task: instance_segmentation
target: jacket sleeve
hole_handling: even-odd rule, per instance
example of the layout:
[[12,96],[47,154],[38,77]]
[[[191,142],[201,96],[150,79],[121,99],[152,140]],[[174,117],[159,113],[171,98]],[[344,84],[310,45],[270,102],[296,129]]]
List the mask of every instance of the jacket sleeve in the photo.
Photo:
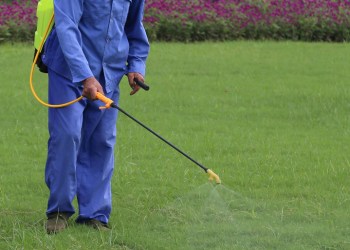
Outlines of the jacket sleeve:
[[144,76],[146,67],[146,61],[149,51],[149,44],[145,29],[142,22],[144,11],[144,0],[133,0],[130,6],[129,12],[125,27],[125,32],[127,36],[129,43],[129,53],[127,61],[128,65],[128,72],[138,72]]
[[60,45],[66,61],[68,65],[71,72],[73,82],[80,82],[89,77],[93,76],[93,75],[83,51],[82,46],[82,37],[80,32],[78,28],[78,25],[83,13],[83,0],[54,0],[55,27]]

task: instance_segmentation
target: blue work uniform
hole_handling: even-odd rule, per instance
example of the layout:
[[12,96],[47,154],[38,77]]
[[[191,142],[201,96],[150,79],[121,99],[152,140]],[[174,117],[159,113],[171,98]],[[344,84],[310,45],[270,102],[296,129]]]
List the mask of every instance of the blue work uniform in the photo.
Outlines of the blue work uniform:
[[[82,95],[82,81],[90,77],[95,77],[101,84],[107,97],[118,103],[119,95],[119,82],[127,72],[138,72],[145,76],[145,64],[149,49],[149,45],[145,30],[142,23],[144,4],[144,0],[54,0],[55,24],[46,42],[42,59],[49,69],[49,102],[53,104],[60,104],[74,99]],[[114,165],[114,148],[116,136],[117,109],[100,110],[101,102],[84,99],[79,102],[65,108],[49,109],[49,129],[48,154],[45,173],[45,179],[50,191],[47,213],[62,212],[72,215],[75,211],[71,201],[77,196],[79,211],[78,221],[89,219],[97,219],[104,223],[108,222],[111,210],[111,188],[110,183]]]

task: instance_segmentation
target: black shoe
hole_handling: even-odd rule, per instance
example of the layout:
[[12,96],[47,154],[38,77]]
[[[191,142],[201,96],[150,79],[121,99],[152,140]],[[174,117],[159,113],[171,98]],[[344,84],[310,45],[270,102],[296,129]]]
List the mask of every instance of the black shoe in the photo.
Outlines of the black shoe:
[[53,234],[58,233],[62,231],[68,227],[68,222],[67,222],[69,217],[68,214],[64,213],[52,213],[48,215],[48,218],[45,226],[48,234]]
[[86,220],[77,222],[79,224],[83,224],[87,226],[91,227],[97,230],[104,231],[109,231],[110,229],[108,225],[107,224],[95,219],[90,219]]

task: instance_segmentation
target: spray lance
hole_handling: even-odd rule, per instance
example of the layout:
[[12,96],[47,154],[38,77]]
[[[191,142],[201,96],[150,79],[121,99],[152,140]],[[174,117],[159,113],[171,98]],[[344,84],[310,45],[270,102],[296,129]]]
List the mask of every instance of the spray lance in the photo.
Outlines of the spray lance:
[[[213,180],[218,184],[222,183],[218,175],[195,160],[187,154],[171,143],[158,134],[148,127],[142,123],[126,112],[122,109],[110,99],[98,92],[97,91],[96,98],[99,100],[105,103],[105,106],[100,107],[100,109],[104,109],[113,108],[117,109],[125,115],[154,135],[171,147],[180,153],[188,159],[190,160],[205,171],[209,176],[209,180]],[[144,83],[137,81],[136,80],[136,84],[137,84],[142,88],[146,90],[149,90],[149,86]]]
[[[81,100],[83,96],[69,102],[62,104],[55,105],[47,103],[40,99],[35,90],[33,84],[33,76],[35,65],[39,66],[40,71],[45,72],[45,65],[42,69],[39,62],[40,58],[40,54],[46,39],[53,25],[54,16],[53,7],[53,0],[40,0],[38,4],[37,11],[38,22],[37,25],[37,30],[35,33],[35,39],[34,43],[35,49],[35,54],[30,74],[30,88],[34,96],[38,102],[47,107],[54,108],[62,108],[70,105]],[[142,123],[122,109],[115,103],[110,99],[98,92],[96,94],[96,99],[101,101],[106,105],[99,108],[102,109],[106,109],[113,108],[117,109],[122,113],[161,140],[184,156],[191,161],[204,170],[208,175],[210,181],[214,181],[219,185],[221,181],[218,175],[195,160],[187,154],[171,143]],[[146,84],[135,79],[135,83],[143,89],[147,91],[149,90],[149,86]]]

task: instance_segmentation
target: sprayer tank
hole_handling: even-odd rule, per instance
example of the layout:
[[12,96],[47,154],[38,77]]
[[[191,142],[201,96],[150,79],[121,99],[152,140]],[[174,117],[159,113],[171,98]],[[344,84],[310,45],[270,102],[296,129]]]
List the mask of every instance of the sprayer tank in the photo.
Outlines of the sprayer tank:
[[52,16],[54,12],[54,7],[53,0],[41,0],[38,2],[36,15],[37,17],[37,29],[35,33],[34,44],[35,49],[39,49],[40,44],[43,38],[44,38],[45,32]]

